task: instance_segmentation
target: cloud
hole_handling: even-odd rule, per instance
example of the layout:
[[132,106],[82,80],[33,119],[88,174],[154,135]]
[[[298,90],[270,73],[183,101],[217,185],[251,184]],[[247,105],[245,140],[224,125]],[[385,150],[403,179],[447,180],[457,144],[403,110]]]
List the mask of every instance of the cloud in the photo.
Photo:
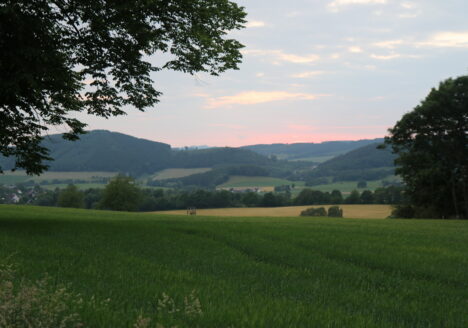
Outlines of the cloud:
[[348,51],[352,53],[359,53],[363,52],[362,48],[361,48],[358,46],[352,46],[348,48]]
[[404,42],[403,40],[387,40],[389,41],[384,41],[373,43],[373,46],[381,48],[394,49],[398,46],[399,46],[405,43]]
[[272,59],[274,63],[285,62],[299,64],[308,63],[312,63],[319,60],[320,56],[313,54],[303,55],[299,55],[287,53],[281,50],[272,50],[250,49],[246,49],[241,52],[245,55],[249,55],[261,57],[268,57]]
[[414,18],[419,16],[420,14],[420,12],[416,12],[414,13],[407,13],[399,14],[398,17],[401,18],[405,19],[410,18]]
[[397,53],[390,53],[392,54],[384,55],[371,54],[370,57],[374,59],[381,60],[390,60],[402,58],[410,58],[414,59],[421,58],[421,56],[415,55],[404,55]]
[[333,12],[337,12],[343,7],[351,5],[367,5],[382,4],[386,4],[388,0],[334,0],[327,5],[328,9]]
[[430,37],[427,41],[419,43],[418,45],[423,46],[435,47],[458,48],[468,48],[468,30],[463,32],[441,32],[437,33]]
[[411,2],[403,2],[399,5],[405,9],[411,10],[412,9],[416,8],[416,4]]
[[323,71],[306,71],[308,72],[303,72],[291,75],[291,77],[296,78],[307,78],[316,76],[321,75],[326,73]]
[[252,20],[245,24],[247,25],[244,25],[248,28],[253,28],[262,27],[266,26],[266,23],[262,21],[260,21]]
[[250,105],[271,102],[289,100],[314,100],[320,97],[326,96],[328,95],[320,95],[304,93],[293,93],[285,91],[248,91],[246,92],[242,92],[232,96],[227,96],[212,98],[208,99],[208,104],[207,102],[206,108],[211,109],[225,106],[234,105]]
[[400,2],[400,7],[404,9],[402,10],[406,10],[406,12],[399,14],[398,17],[401,18],[405,19],[410,18],[414,18],[420,16],[422,12],[419,8],[418,10],[418,6],[416,3],[410,2],[402,2],[401,4]]

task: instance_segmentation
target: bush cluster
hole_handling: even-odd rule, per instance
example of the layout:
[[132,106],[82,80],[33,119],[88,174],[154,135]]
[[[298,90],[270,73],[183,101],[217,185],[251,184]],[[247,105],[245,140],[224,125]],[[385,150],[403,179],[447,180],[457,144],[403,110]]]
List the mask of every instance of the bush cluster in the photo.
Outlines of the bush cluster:
[[332,206],[328,208],[328,212],[324,207],[314,208],[314,207],[301,211],[300,216],[309,216],[318,217],[322,216],[335,217],[343,217],[343,210],[338,206]]

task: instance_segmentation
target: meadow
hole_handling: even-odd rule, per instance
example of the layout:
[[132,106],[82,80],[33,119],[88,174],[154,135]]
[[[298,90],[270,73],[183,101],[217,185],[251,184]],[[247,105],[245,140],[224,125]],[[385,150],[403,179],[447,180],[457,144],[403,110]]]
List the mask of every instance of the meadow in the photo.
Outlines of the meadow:
[[216,187],[221,188],[225,188],[248,187],[272,187],[284,185],[292,185],[290,184],[302,185],[305,183],[301,181],[296,182],[278,178],[262,176],[231,176],[228,181]]
[[[332,205],[309,205],[305,206],[266,207],[236,208],[208,209],[197,209],[197,214],[204,216],[214,216],[223,217],[227,216],[248,217],[296,217],[300,215],[301,211],[311,207],[323,207],[327,209]],[[343,218],[382,219],[391,216],[392,206],[388,205],[339,205],[343,210]],[[160,211],[154,213],[164,214],[181,215],[186,214],[186,210],[170,210],[168,211]]]
[[38,176],[31,176],[27,175],[25,171],[19,171],[21,170],[13,172],[9,171],[5,171],[0,177],[0,184],[13,184],[20,183],[28,181],[33,181],[36,183],[40,183],[44,181],[52,182],[54,180],[82,180],[86,181],[90,183],[97,179],[104,178],[110,178],[116,175],[116,172],[61,172],[49,171],[45,172]]
[[376,220],[270,217],[196,217],[4,205],[0,205],[0,262],[14,263],[17,268],[16,279],[37,280],[47,273],[55,286],[66,285],[72,293],[79,294],[83,301],[77,310],[85,327],[133,327],[138,316],[153,319],[146,327],[205,327],[467,327],[468,271],[468,222],[431,220]]
[[295,186],[291,193],[296,196],[303,188],[308,188],[325,192],[330,192],[334,190],[340,190],[345,196],[352,192],[350,191],[357,190],[361,191],[366,190],[376,191],[374,190],[383,186],[382,181],[394,181],[396,180],[395,176],[389,176],[384,179],[371,181],[367,181],[367,187],[363,188],[357,188],[358,181],[354,181],[334,182],[326,184],[322,184],[313,186],[305,186],[304,181],[292,181],[278,178],[257,176],[233,176],[226,182],[216,187],[221,188],[257,187],[262,188],[266,191],[273,191],[275,186],[288,185],[294,185]]
[[195,174],[203,173],[207,172],[211,170],[211,168],[168,168],[170,169],[165,169],[157,172],[150,176],[150,179],[155,180],[162,180],[166,179],[179,178],[189,176]]

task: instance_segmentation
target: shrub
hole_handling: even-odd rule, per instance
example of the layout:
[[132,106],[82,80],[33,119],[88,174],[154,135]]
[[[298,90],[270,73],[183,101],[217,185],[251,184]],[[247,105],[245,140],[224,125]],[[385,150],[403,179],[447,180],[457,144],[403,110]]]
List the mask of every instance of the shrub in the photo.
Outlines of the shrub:
[[324,207],[319,207],[321,208],[309,208],[301,212],[300,216],[327,216],[327,213]]
[[328,217],[343,217],[343,210],[338,206],[332,206],[328,208]]
[[71,307],[80,306],[81,300],[69,293],[65,288],[51,289],[51,284],[47,278],[31,283],[16,278],[14,268],[10,265],[0,265],[0,327],[16,328],[31,327],[51,327],[72,328],[82,327],[79,316]]
[[367,182],[365,181],[359,181],[357,184],[357,188],[362,189],[362,188],[366,188],[367,186]]

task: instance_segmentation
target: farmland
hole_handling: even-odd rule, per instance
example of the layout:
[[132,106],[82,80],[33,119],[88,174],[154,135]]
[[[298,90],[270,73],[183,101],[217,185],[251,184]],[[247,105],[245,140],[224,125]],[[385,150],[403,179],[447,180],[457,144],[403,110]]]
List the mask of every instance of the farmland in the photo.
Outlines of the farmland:
[[29,176],[23,171],[8,172],[0,175],[0,184],[10,184],[19,183],[31,180],[37,183],[40,183],[45,181],[52,182],[55,180],[59,181],[68,180],[83,180],[89,182],[95,181],[96,179],[113,177],[118,173],[114,172],[60,172],[48,171],[43,173],[39,176]]
[[[332,205],[309,205],[307,206],[268,207],[242,208],[210,209],[198,209],[197,212],[199,215],[210,216],[217,216],[222,217],[226,216],[249,217],[295,217],[299,216],[300,212],[311,207],[323,207],[327,209]],[[343,209],[344,217],[348,218],[384,219],[391,215],[391,206],[387,205],[339,205]],[[165,214],[171,214],[182,215],[186,214],[186,210],[175,210],[171,211],[162,211],[156,213]]]
[[288,180],[277,178],[268,177],[262,176],[253,176],[255,177],[247,176],[231,176],[228,181],[218,186],[218,188],[225,188],[248,187],[273,187],[283,185],[289,185],[294,183],[299,184],[303,184],[303,182],[293,182]]
[[[265,190],[268,191],[272,191],[275,186],[286,185],[294,185],[293,194],[297,194],[304,188],[308,188],[325,192],[330,192],[334,190],[338,190],[345,194],[349,194],[353,190],[358,189],[357,186],[358,181],[335,182],[331,183],[312,186],[305,186],[303,181],[292,181],[284,179],[268,177],[263,177],[259,176],[255,177],[245,176],[232,176],[228,181],[218,186],[218,188],[228,188],[251,187],[263,188],[268,187],[272,190]],[[382,186],[382,181],[394,181],[397,179],[393,176],[386,177],[388,178],[367,182],[367,186],[361,190],[374,190]]]
[[160,180],[178,178],[189,176],[194,174],[203,173],[207,172],[211,170],[211,168],[168,168],[170,169],[165,169],[157,172],[150,177],[151,179],[156,180]]
[[[324,192],[330,192],[334,190],[340,190],[342,193],[347,194],[354,190],[358,190],[357,185],[358,181],[344,181],[342,182],[336,182],[307,187],[312,189],[317,190]],[[382,182],[385,181],[392,181],[390,182],[399,181],[393,176],[386,177],[388,178],[377,180],[371,181],[367,181],[367,187],[360,189],[363,190],[368,190],[375,191],[376,188],[382,187]]]
[[[80,294],[83,300],[82,306],[76,309],[86,327],[133,327],[138,314],[152,319],[151,326],[178,327],[467,327],[466,302],[468,295],[468,253],[466,245],[468,238],[468,222],[431,220],[372,220],[264,217],[196,217],[0,205],[0,262],[10,261],[16,265],[19,279],[37,280],[47,273],[56,285],[66,285],[72,293]],[[175,311],[191,293],[195,294],[201,308],[195,315],[188,315],[186,311]],[[176,307],[158,307],[158,300],[172,298]]]

